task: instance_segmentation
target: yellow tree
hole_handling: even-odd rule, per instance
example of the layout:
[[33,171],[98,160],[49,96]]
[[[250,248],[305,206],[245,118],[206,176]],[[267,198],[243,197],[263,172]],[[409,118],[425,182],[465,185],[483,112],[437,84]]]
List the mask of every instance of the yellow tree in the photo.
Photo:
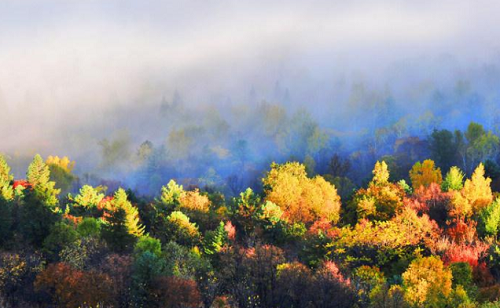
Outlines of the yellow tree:
[[291,222],[298,222],[311,223],[322,218],[326,218],[332,222],[337,222],[339,218],[340,204],[340,198],[335,187],[326,181],[320,176],[312,178],[308,178],[304,165],[296,162],[289,162],[281,165],[274,163],[271,166],[271,170],[267,173],[266,177],[262,179],[266,196],[266,201],[270,201],[276,204],[283,210],[285,219],[287,219]]
[[202,195],[198,189],[193,190],[195,191],[188,191],[181,195],[179,200],[180,202],[180,209],[182,210],[184,209],[188,211],[195,211],[203,213],[208,213],[210,208],[211,203],[209,199],[206,195]]
[[449,216],[457,221],[463,221],[468,218],[472,215],[472,206],[468,199],[463,195],[462,191],[451,191],[451,198],[449,206]]
[[446,268],[441,260],[438,257],[432,256],[430,257],[420,258],[412,262],[407,270],[402,274],[404,289],[405,287],[405,297],[407,301],[419,307],[442,307],[446,302],[447,297],[452,293],[452,273],[450,269]]
[[185,193],[185,192],[182,185],[178,185],[174,180],[170,180],[168,184],[167,185],[162,187],[161,191],[160,202],[165,205],[167,206],[172,205],[178,205],[180,201],[180,199]]
[[70,161],[70,159],[66,156],[59,158],[59,156],[48,156],[46,160],[46,164],[49,165],[56,165],[68,173],[70,173],[74,170],[75,163],[74,161]]
[[373,176],[373,178],[370,184],[371,185],[377,185],[375,186],[385,185],[390,182],[389,181],[390,174],[388,168],[388,167],[385,161],[381,161],[381,162],[377,161],[372,172]]
[[162,187],[160,199],[159,201],[164,205],[173,209],[182,211],[193,212],[208,213],[211,205],[211,202],[208,197],[204,194],[200,193],[199,188],[192,191],[185,191],[182,185],[178,185],[174,180],[170,180],[168,184]]
[[89,209],[97,207],[99,204],[104,198],[104,194],[100,193],[100,187],[96,188],[91,187],[93,186],[88,185],[84,185],[80,190],[78,195],[75,196],[74,200],[77,207],[79,206],[84,208],[85,209]]
[[428,159],[421,163],[419,162],[415,163],[409,173],[413,188],[418,190],[421,186],[428,187],[431,183],[435,183],[440,185],[442,181],[442,176],[440,168],[436,168],[433,160]]
[[59,158],[59,156],[49,156],[45,162],[49,168],[50,172],[50,178],[56,183],[55,187],[59,189],[63,192],[68,192],[76,178],[72,173],[73,168],[74,170],[75,163],[74,161],[70,161],[68,157]]
[[405,192],[399,185],[389,182],[389,178],[390,174],[386,163],[384,161],[376,163],[373,172],[373,178],[366,189],[363,188],[357,191],[353,199],[352,207],[353,205],[358,218],[368,218],[376,220],[387,220],[391,218],[402,208]]
[[493,196],[492,191],[490,186],[491,182],[491,179],[485,177],[485,170],[483,164],[480,164],[475,170],[471,178],[466,180],[462,192],[463,196],[467,199],[471,206],[474,213],[478,213],[480,210],[489,205],[493,202]]

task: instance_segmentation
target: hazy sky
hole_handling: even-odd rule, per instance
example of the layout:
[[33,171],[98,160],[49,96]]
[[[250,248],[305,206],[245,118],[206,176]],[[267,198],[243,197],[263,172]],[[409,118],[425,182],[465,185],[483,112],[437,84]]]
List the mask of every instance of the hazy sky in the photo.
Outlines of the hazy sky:
[[[62,138],[61,131],[79,129],[85,136],[85,127],[106,120],[100,112],[122,106],[142,106],[159,101],[163,95],[170,97],[175,89],[179,90],[188,102],[201,105],[228,95],[234,101],[243,100],[250,87],[273,87],[277,80],[284,80],[300,99],[314,97],[321,102],[323,86],[334,81],[333,76],[356,76],[377,83],[394,63],[409,61],[418,67],[419,59],[437,59],[450,55],[460,66],[479,65],[497,61],[500,41],[499,1],[221,1],[217,0],[197,1],[54,1],[0,0],[0,128],[3,132],[0,152],[28,148],[52,146]],[[321,103],[313,108],[325,107]]]

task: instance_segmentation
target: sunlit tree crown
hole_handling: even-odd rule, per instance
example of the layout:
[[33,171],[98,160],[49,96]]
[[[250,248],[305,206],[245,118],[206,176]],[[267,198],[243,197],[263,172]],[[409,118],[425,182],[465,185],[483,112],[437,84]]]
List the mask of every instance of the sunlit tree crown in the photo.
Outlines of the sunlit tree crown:
[[464,196],[468,199],[472,206],[474,211],[475,212],[487,206],[493,202],[493,196],[492,191],[490,186],[491,182],[490,178],[485,177],[485,170],[483,164],[479,164],[479,166],[475,170],[471,178],[466,180],[463,188],[463,192]]
[[140,223],[139,214],[137,208],[132,205],[128,198],[126,193],[124,189],[120,188],[115,192],[112,203],[115,210],[119,210],[119,209],[123,210],[126,214],[126,224],[129,234],[136,236],[142,236],[144,233],[144,227]]
[[372,183],[376,185],[382,185],[388,183],[390,175],[388,168],[388,167],[385,161],[381,161],[381,162],[377,161],[375,165],[373,172],[372,170],[373,176]]
[[3,199],[8,200],[12,199],[13,195],[13,189],[11,183],[13,179],[13,177],[10,173],[10,168],[1,154],[0,156],[0,197],[5,198]]
[[27,172],[27,180],[32,186],[39,198],[41,198],[46,205],[53,206],[57,205],[58,201],[57,196],[60,192],[60,190],[55,188],[55,182],[50,181],[50,171],[48,166],[44,162],[41,156],[37,154],[29,166]]
[[452,167],[451,167],[444,180],[442,184],[442,190],[445,191],[460,191],[463,187],[463,182],[465,175],[458,167],[454,166]]
[[415,163],[409,173],[410,178],[414,189],[418,189],[422,186],[427,187],[432,183],[436,183],[436,184],[440,185],[442,181],[442,176],[440,168],[436,168],[433,160],[428,159],[421,163],[419,162]]

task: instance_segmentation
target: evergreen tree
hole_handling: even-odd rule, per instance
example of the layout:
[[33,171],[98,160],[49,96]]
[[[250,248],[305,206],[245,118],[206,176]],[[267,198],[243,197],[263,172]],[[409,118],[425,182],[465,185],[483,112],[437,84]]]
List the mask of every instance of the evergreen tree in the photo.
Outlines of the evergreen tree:
[[118,251],[123,251],[131,247],[131,245],[135,242],[136,238],[142,236],[144,232],[144,228],[140,223],[138,212],[137,208],[132,205],[128,199],[126,192],[121,188],[115,192],[114,196],[105,206],[105,218],[106,222],[103,229],[103,236],[110,246],[111,246]]
[[20,200],[19,209],[19,221],[18,228],[19,232],[26,241],[28,243],[40,248],[44,240],[50,233],[52,225],[58,220],[58,216],[56,212],[54,212],[52,208],[47,206],[40,198],[34,190],[25,189],[24,198]]
[[107,221],[103,228],[102,233],[103,238],[114,251],[121,252],[125,251],[131,247],[134,243],[135,237],[129,233],[126,224],[126,213],[124,209],[120,208],[111,213],[107,219]]
[[113,201],[115,208],[123,209],[126,214],[126,226],[129,234],[138,237],[142,236],[144,232],[144,227],[140,223],[139,214],[137,208],[133,206],[129,200],[125,191],[121,188],[115,192]]
[[225,224],[221,221],[219,225],[215,230],[206,232],[203,244],[204,248],[204,252],[209,255],[213,255],[219,252],[227,241],[228,236],[225,228]]
[[12,215],[12,206],[11,202],[13,198],[13,188],[11,184],[13,177],[10,173],[10,168],[7,164],[4,158],[0,154],[0,244],[2,244],[11,237]]
[[11,184],[12,184],[13,177],[10,173],[10,168],[1,154],[0,157],[0,198],[2,198],[7,201],[11,200],[13,197],[13,189]]
[[57,206],[58,202],[57,196],[60,192],[60,190],[55,188],[55,182],[50,181],[50,171],[48,166],[44,162],[41,156],[38,153],[34,158],[32,162],[29,166],[27,172],[27,180],[31,185],[35,194],[42,202],[44,204],[50,207],[54,207]]
[[151,295],[154,281],[164,273],[166,264],[165,259],[159,257],[152,252],[146,251],[137,256],[134,262],[132,272],[132,286],[131,290],[132,296],[133,307],[154,307],[154,299]]

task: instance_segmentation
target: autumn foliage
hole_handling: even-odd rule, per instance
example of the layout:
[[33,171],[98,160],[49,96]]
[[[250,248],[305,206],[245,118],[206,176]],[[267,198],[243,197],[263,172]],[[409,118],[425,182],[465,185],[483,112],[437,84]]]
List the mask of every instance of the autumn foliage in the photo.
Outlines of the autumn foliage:
[[35,282],[35,286],[38,290],[42,290],[47,292],[55,297],[56,301],[60,307],[94,307],[100,305],[112,304],[112,287],[113,283],[109,276],[105,274],[93,271],[82,271],[74,269],[70,266],[63,263],[51,264],[42,272],[38,275]]
[[[228,198],[209,187],[183,186],[172,180],[160,188],[155,197],[139,196],[133,191],[119,188],[110,193],[104,186],[85,185],[62,198],[52,179],[49,165],[56,165],[70,172],[73,164],[68,159],[50,158],[45,162],[37,155],[30,166],[26,180],[15,180],[5,160],[0,159],[0,300],[8,307],[15,307],[21,297],[23,306],[64,307],[249,307],[464,307],[481,307],[483,302],[500,300],[500,245],[497,238],[500,227],[500,200],[492,188],[488,172],[481,163],[468,178],[456,167],[450,168],[443,181],[439,167],[431,160],[416,163],[407,173],[413,187],[402,181],[395,181],[389,167],[394,161],[376,161],[370,177],[341,202],[332,178],[311,175],[311,168],[297,162],[272,164],[262,180],[263,187],[245,189]],[[347,167],[332,163],[330,172],[346,174]]]
[[304,165],[296,163],[288,163],[281,165],[273,163],[271,169],[262,181],[265,189],[266,199],[280,206],[284,213],[286,218],[291,222],[298,222],[311,223],[321,218],[326,218],[333,222],[337,222],[339,218],[340,204],[340,198],[337,194],[336,188],[331,184],[327,182],[320,176],[315,177],[311,179],[307,175]]

